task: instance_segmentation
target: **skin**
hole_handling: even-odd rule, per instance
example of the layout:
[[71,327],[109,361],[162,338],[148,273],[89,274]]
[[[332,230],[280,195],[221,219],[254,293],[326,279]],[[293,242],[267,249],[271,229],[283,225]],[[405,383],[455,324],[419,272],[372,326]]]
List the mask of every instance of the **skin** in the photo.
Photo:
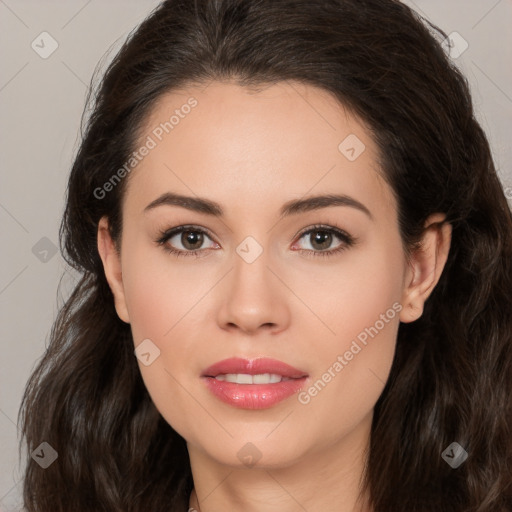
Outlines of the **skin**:
[[[98,247],[120,319],[131,324],[135,347],[149,337],[161,353],[148,367],[138,361],[142,377],[155,405],[167,422],[187,441],[195,487],[189,505],[197,510],[346,512],[371,509],[357,498],[369,437],[374,405],[382,392],[392,364],[399,322],[412,322],[421,316],[424,304],[440,278],[449,250],[452,229],[441,214],[432,215],[426,222],[423,249],[406,258],[398,230],[397,211],[392,191],[379,174],[378,151],[367,127],[322,89],[284,81],[255,93],[232,82],[215,82],[166,94],[157,102],[142,130],[141,142],[192,95],[199,103],[131,172],[123,205],[123,229],[120,254],[116,252],[104,217],[98,225]],[[241,410],[221,402],[206,389],[199,377],[204,368],[224,358],[265,356],[279,359],[310,374],[306,388],[319,379],[350,346],[353,340],[397,302],[402,308],[307,405],[300,403],[295,395],[266,410]],[[211,232],[199,246],[203,257],[175,257],[155,242],[161,230],[192,223]],[[367,206],[373,219],[354,207],[337,205],[280,219],[279,210],[285,201],[325,193],[347,194]],[[301,231],[316,224],[338,227],[357,239],[357,243],[330,257],[312,256],[321,251],[312,234],[300,237]],[[220,203],[226,214],[219,218],[165,204],[144,213],[144,208],[165,192],[204,197]],[[338,149],[339,143],[354,133],[367,147],[352,163]],[[263,253],[249,265],[235,249],[249,235],[263,247]],[[246,466],[236,453],[250,441],[262,456],[253,467]],[[185,251],[180,234],[166,243]],[[334,235],[327,251],[344,243]]]

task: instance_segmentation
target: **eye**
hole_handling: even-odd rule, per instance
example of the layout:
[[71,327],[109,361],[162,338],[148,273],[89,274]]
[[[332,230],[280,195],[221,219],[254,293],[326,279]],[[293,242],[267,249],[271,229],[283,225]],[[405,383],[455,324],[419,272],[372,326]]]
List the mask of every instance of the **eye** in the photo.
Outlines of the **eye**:
[[[180,226],[161,232],[156,242],[163,247],[166,252],[173,254],[179,257],[184,256],[191,256],[200,257],[206,253],[202,246],[205,240],[205,236],[211,240],[211,235],[205,229],[190,225]],[[332,256],[354,245],[357,239],[340,229],[329,226],[315,225],[300,234],[299,240],[305,237],[309,237],[312,249],[299,248],[297,251],[304,252],[309,256],[320,256],[324,257],[328,256]],[[333,237],[341,241],[335,249],[325,250],[333,244]],[[218,244],[212,240],[214,246],[209,248],[219,248]],[[175,247],[176,244],[180,244],[184,248]]]
[[[191,256],[200,257],[200,253],[203,249],[200,247],[204,244],[205,236],[211,239],[211,238],[207,231],[202,228],[194,226],[179,226],[160,233],[160,237],[157,239],[157,243],[163,246],[165,251],[176,255],[177,256]],[[183,249],[173,247],[176,244],[181,244]],[[168,244],[173,240],[173,244]]]
[[[356,238],[350,235],[342,230],[328,226],[316,225],[299,235],[299,240],[305,237],[310,241],[311,249],[299,249],[300,252],[306,252],[308,256],[316,257],[319,256],[323,257],[332,256],[341,252],[342,251],[347,249],[355,244]],[[338,238],[341,242],[335,249],[326,250],[333,244],[333,237]]]

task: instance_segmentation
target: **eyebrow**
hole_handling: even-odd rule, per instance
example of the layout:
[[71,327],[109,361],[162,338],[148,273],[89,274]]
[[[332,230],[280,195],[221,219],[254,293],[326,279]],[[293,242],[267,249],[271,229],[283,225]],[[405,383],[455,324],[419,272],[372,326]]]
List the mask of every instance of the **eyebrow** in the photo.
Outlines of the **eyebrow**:
[[[350,196],[342,194],[328,194],[322,195],[311,196],[304,198],[291,200],[287,202],[281,207],[280,216],[284,217],[334,206],[347,206],[358,210],[366,214],[373,221],[373,217],[369,209],[363,204]],[[145,207],[144,212],[149,211],[163,205],[184,207],[189,210],[208,215],[218,217],[224,216],[224,211],[220,204],[205,198],[188,196],[167,192],[157,198]]]

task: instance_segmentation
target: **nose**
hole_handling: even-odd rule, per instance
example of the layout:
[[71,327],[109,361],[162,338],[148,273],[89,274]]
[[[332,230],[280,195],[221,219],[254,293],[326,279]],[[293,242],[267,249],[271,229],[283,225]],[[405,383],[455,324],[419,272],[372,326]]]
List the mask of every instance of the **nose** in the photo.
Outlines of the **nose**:
[[262,330],[276,333],[287,328],[290,320],[290,311],[287,302],[290,292],[283,283],[279,276],[279,271],[272,267],[267,254],[264,250],[257,259],[249,263],[237,254],[235,255],[232,269],[226,277],[220,291],[220,303],[218,313],[218,325],[225,330],[241,331],[247,334],[254,334]]

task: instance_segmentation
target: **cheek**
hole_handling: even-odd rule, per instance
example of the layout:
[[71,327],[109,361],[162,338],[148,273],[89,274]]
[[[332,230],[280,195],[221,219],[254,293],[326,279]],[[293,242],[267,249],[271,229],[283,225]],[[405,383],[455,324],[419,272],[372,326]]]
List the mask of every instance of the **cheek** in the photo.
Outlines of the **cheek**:
[[189,420],[198,414],[186,390],[190,388],[190,382],[196,376],[191,369],[197,365],[198,347],[191,342],[200,338],[199,333],[194,332],[195,324],[193,320],[199,314],[200,300],[212,286],[211,272],[205,271],[199,272],[197,266],[184,264],[175,260],[161,249],[145,246],[143,241],[132,241],[126,236],[123,264],[123,281],[132,334],[135,347],[148,339],[156,346],[158,356],[147,366],[138,360],[139,368],[146,387],[156,407],[177,432],[186,433],[190,427]]
[[294,291],[306,304],[317,320],[310,314],[311,326],[317,328],[321,336],[316,336],[321,346],[331,354],[333,350],[341,350],[361,332],[379,322],[378,326],[382,331],[381,315],[385,315],[386,327],[389,322],[398,324],[397,308],[402,295],[404,259],[401,252],[399,240],[388,242],[375,240],[366,242],[366,247],[347,252],[333,264],[326,265],[319,262],[314,269],[310,266],[291,271],[286,276]]
[[126,249],[122,264],[124,289],[129,316],[135,344],[139,343],[142,339],[148,338],[162,341],[168,337],[175,325],[199,299],[201,290],[197,287],[198,281],[194,280],[194,272],[184,269],[191,268],[176,261],[174,256],[166,254],[163,248],[152,246],[147,240],[134,238],[126,237],[125,245]]
[[187,286],[185,276],[176,271],[170,272],[168,268],[148,258],[139,258],[133,252],[133,258],[126,261],[126,276],[125,291],[130,319],[130,324],[135,347],[149,339],[152,349],[151,362],[147,366],[139,359],[138,364],[145,386],[156,408],[173,428],[184,437],[191,430],[190,420],[199,413],[192,408],[194,404],[183,389],[188,387],[188,383],[184,381],[183,371],[188,371],[194,360],[193,348],[188,341],[187,321],[186,314],[198,300],[197,293],[193,286]]
[[[355,252],[338,266],[322,276],[316,275],[316,287],[312,287],[314,278],[310,277],[298,295],[307,298],[308,307],[322,320],[324,325],[314,322],[317,331],[309,330],[309,340],[315,340],[314,350],[309,352],[309,361],[315,370],[310,387],[298,398],[306,413],[322,419],[323,427],[335,437],[341,428],[350,430],[370,412],[381,394],[389,374],[394,356],[401,304],[403,266],[404,262],[399,243],[382,245],[377,249]],[[307,294],[307,286],[314,291]]]

